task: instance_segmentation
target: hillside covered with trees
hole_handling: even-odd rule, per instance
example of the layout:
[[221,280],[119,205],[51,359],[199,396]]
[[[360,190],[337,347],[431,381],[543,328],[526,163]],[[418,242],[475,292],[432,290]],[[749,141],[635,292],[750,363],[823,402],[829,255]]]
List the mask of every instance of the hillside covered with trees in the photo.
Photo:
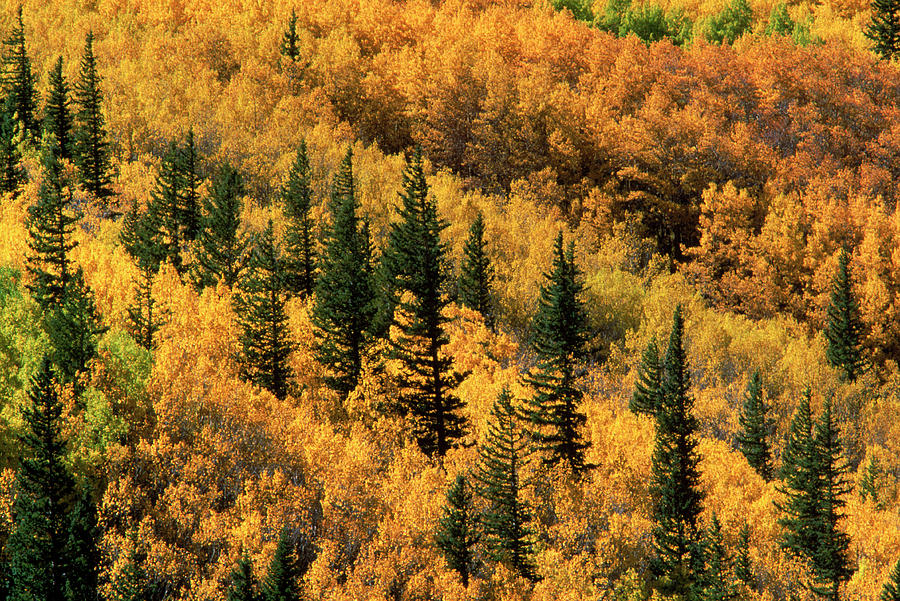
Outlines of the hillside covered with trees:
[[508,0],[220,0],[32,0],[0,8],[0,601],[576,600],[900,600],[900,187],[900,6],[896,2],[731,0]]

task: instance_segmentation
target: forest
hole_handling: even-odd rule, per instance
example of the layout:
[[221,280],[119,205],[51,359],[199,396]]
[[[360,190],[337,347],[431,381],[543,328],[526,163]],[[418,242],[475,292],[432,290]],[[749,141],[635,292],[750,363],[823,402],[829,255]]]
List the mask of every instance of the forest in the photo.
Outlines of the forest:
[[893,0],[333,0],[14,0],[0,7],[0,601],[604,600],[613,601],[900,601],[900,192],[900,4]]

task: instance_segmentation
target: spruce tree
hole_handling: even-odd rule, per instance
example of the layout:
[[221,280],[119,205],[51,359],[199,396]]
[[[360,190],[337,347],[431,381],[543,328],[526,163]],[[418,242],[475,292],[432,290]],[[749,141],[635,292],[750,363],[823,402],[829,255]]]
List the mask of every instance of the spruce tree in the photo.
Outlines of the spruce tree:
[[298,571],[296,555],[290,536],[290,530],[286,524],[281,531],[278,543],[262,588],[264,601],[298,601],[300,594],[298,579],[303,576]]
[[773,471],[770,448],[767,437],[773,425],[767,415],[768,409],[763,398],[763,392],[759,370],[755,370],[747,386],[743,408],[739,418],[739,423],[742,429],[738,436],[738,441],[741,451],[749,463],[767,482],[773,479]]
[[900,3],[896,0],[872,0],[871,7],[871,20],[863,35],[873,42],[873,49],[882,59],[891,60],[900,52]]
[[245,193],[242,178],[238,171],[226,163],[221,167],[213,178],[211,192],[205,200],[203,226],[199,239],[200,243],[197,254],[198,264],[195,269],[195,282],[199,288],[212,285],[219,281],[230,287],[235,285],[246,266],[248,243],[245,237],[239,233],[242,205],[242,198]]
[[390,297],[381,299],[383,308],[392,314],[393,329],[390,336],[391,356],[402,364],[396,379],[403,407],[412,416],[414,433],[425,454],[443,456],[465,432],[465,418],[460,414],[463,404],[454,392],[464,377],[453,370],[453,361],[444,348],[450,343],[443,311],[450,302],[446,294],[448,279],[445,245],[440,241],[440,234],[446,225],[438,218],[436,203],[429,195],[423,171],[421,150],[417,149],[409,158],[404,173],[401,196],[400,220],[392,224],[388,244],[382,256],[382,267],[393,283],[385,292]]
[[859,495],[861,500],[871,499],[878,508],[879,504],[877,489],[878,480],[881,472],[881,469],[875,456],[871,455],[865,469],[859,485]]
[[650,340],[642,356],[640,365],[638,367],[635,388],[629,403],[629,408],[633,413],[654,416],[661,404],[660,398],[662,383],[662,369],[657,342],[655,336]]
[[881,592],[880,601],[900,601],[900,561],[898,561],[891,572],[888,581],[886,581]]
[[135,283],[135,297],[133,303],[126,308],[128,319],[128,330],[137,344],[150,351],[155,348],[155,335],[164,323],[163,316],[152,293],[153,282],[155,273],[149,265],[139,265],[139,274]]
[[170,142],[167,150],[162,158],[154,189],[151,192],[147,210],[149,216],[145,227],[152,227],[151,235],[155,244],[163,253],[163,260],[169,261],[180,274],[183,270],[183,266],[181,253],[183,244],[182,208],[183,178],[179,166],[180,152],[175,142]]
[[181,195],[179,209],[179,223],[182,239],[187,242],[194,241],[199,237],[201,228],[200,193],[201,178],[199,153],[195,141],[194,130],[190,127],[183,147],[179,149],[177,169],[181,179]]
[[72,277],[72,268],[68,255],[76,245],[72,238],[75,224],[79,218],[71,208],[71,191],[64,177],[62,168],[52,146],[46,146],[42,152],[43,176],[38,195],[38,202],[29,208],[25,221],[29,236],[28,243],[30,252],[27,258],[27,269],[32,277],[32,283],[27,286],[43,312],[60,305]]
[[578,362],[583,356],[586,344],[586,311],[580,298],[583,288],[574,259],[574,243],[565,250],[561,231],[555,241],[553,265],[550,272],[545,275],[545,284],[541,286],[538,310],[532,322],[533,331],[531,345],[537,358],[537,366],[529,371],[525,379],[534,389],[534,397],[526,404],[526,413],[531,425],[531,435],[539,449],[543,451],[545,464],[565,462],[574,473],[580,474],[590,467],[585,463],[584,452],[590,445],[582,439],[580,431],[586,420],[585,415],[577,410],[584,394],[576,386]]
[[24,432],[20,437],[22,456],[16,479],[17,494],[13,506],[13,529],[7,542],[7,551],[9,555],[12,586],[9,601],[64,601],[67,583],[68,553],[69,508],[74,496],[74,483],[65,463],[66,443],[61,434],[62,404],[58,395],[58,385],[49,360],[45,358],[28,391],[28,405],[23,409]]
[[36,116],[37,94],[35,87],[35,78],[27,52],[24,28],[22,7],[20,4],[17,11],[16,23],[10,35],[4,42],[2,83],[4,95],[9,99],[10,105],[15,121],[29,140],[37,140],[40,135],[40,124]]
[[316,263],[314,225],[310,216],[312,196],[311,183],[311,173],[306,144],[303,140],[298,149],[296,159],[290,171],[287,183],[282,189],[282,195],[287,222],[285,232],[285,264],[286,286],[292,294],[308,297],[314,292]]
[[0,102],[0,193],[16,192],[26,179],[26,174],[20,163],[21,156],[16,139],[16,129],[9,96],[4,102]]
[[750,537],[750,531],[747,522],[743,523],[739,532],[734,565],[734,572],[737,579],[744,584],[752,589],[754,587],[752,567],[749,549]]
[[699,489],[699,458],[696,450],[698,425],[693,413],[693,400],[689,393],[690,381],[686,357],[683,347],[683,325],[682,310],[680,305],[675,308],[672,330],[663,364],[663,375],[659,409],[656,413],[657,430],[652,462],[650,493],[653,503],[651,516],[654,523],[652,529],[655,556],[650,566],[657,579],[656,586],[662,593],[685,597],[699,593],[699,574],[702,569],[702,545],[698,522],[704,496]]
[[238,561],[230,576],[226,594],[226,601],[261,601],[261,597],[258,591],[258,584],[255,576],[253,573],[252,563],[245,552]]
[[70,513],[67,552],[69,558],[66,592],[66,601],[99,601],[100,597],[98,585],[101,562],[99,543],[101,533],[98,523],[97,507],[88,488],[83,488]]
[[311,317],[316,329],[316,355],[319,362],[328,369],[324,382],[331,388],[345,396],[356,387],[361,370],[364,351],[368,340],[367,332],[374,315],[374,288],[372,279],[371,252],[367,225],[357,217],[358,205],[352,171],[352,152],[349,148],[333,181],[329,206],[333,221],[325,232],[323,253],[319,260],[319,274],[316,281],[316,295]]
[[446,503],[435,536],[435,543],[443,555],[449,568],[454,570],[459,574],[464,587],[468,587],[470,577],[475,569],[474,547],[479,542],[473,503],[473,496],[471,488],[465,475],[459,474],[448,491]]
[[297,62],[300,57],[300,53],[298,44],[299,40],[296,27],[298,19],[294,10],[292,9],[290,18],[288,22],[288,26],[283,35],[281,46],[281,54],[287,57],[293,62]]
[[841,370],[844,377],[853,382],[863,370],[864,364],[861,346],[863,327],[859,315],[859,307],[853,292],[851,274],[849,267],[850,256],[846,249],[842,249],[839,259],[839,269],[833,280],[830,303],[827,312],[827,324],[824,332],[827,342],[826,357],[831,365]]
[[149,209],[142,212],[136,204],[124,215],[123,226],[120,232],[120,241],[127,252],[141,270],[147,269],[153,274],[158,272],[161,264],[168,254],[166,249],[161,242],[159,233],[161,228],[159,224],[160,219],[157,212]]
[[76,156],[76,163],[79,168],[80,181],[85,189],[101,200],[113,194],[110,188],[111,178],[111,168],[107,136],[102,109],[103,98],[100,88],[101,79],[97,71],[93,48],[94,33],[90,31],[86,37],[85,47],[80,66],[80,74],[75,86],[75,98],[77,109],[74,123]]
[[249,381],[269,391],[279,399],[284,399],[287,395],[291,377],[288,361],[292,348],[285,307],[287,299],[284,280],[283,262],[274,240],[273,225],[270,219],[265,231],[260,235],[252,251],[248,271],[239,284],[239,291],[234,300],[235,310],[241,330],[239,337],[241,349],[239,358],[242,376]]
[[478,493],[489,505],[481,517],[484,540],[491,558],[502,562],[532,583],[540,579],[533,558],[533,532],[529,525],[532,519],[531,509],[522,497],[523,477],[528,465],[528,434],[519,422],[517,412],[513,406],[513,398],[508,389],[504,388],[494,403],[486,439],[479,447],[479,461],[474,475],[478,483]]
[[72,129],[73,125],[69,99],[69,87],[63,74],[63,59],[60,55],[50,72],[48,80],[49,91],[44,110],[43,128],[46,133],[52,135],[56,154],[59,159],[72,159]]
[[705,554],[704,587],[701,597],[702,601],[728,601],[737,597],[737,591],[732,579],[731,566],[731,561],[725,544],[720,522],[714,513],[705,534],[704,549]]
[[495,314],[493,302],[492,283],[494,274],[492,265],[486,251],[486,244],[484,238],[484,220],[480,211],[470,228],[468,237],[463,248],[463,255],[458,282],[458,300],[461,305],[480,312],[484,318],[486,325],[492,329],[495,325]]

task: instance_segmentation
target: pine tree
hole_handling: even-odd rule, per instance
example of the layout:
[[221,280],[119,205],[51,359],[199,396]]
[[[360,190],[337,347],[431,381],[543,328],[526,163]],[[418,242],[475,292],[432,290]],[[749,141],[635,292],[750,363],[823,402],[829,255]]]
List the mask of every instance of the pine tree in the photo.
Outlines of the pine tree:
[[532,519],[531,509],[522,497],[523,476],[528,464],[528,448],[527,433],[519,422],[511,393],[505,388],[499,395],[493,406],[486,439],[479,447],[479,462],[474,474],[477,481],[479,495],[487,501],[488,506],[481,519],[485,542],[493,559],[503,562],[523,577],[533,582],[539,579],[533,557],[533,532],[529,526]]
[[372,280],[371,251],[367,227],[357,216],[358,203],[355,193],[352,170],[352,153],[349,148],[334,179],[329,207],[332,215],[332,223],[325,233],[323,253],[319,261],[319,275],[316,281],[316,295],[311,317],[316,329],[316,354],[318,361],[329,370],[324,380],[330,388],[345,395],[356,387],[361,370],[363,354],[367,343],[367,331],[371,324],[374,313],[374,288]]
[[139,265],[139,273],[138,278],[135,282],[136,286],[134,302],[127,307],[128,325],[128,331],[139,345],[149,351],[155,348],[154,337],[165,322],[152,292],[154,273],[150,265]]
[[197,256],[198,264],[195,270],[195,283],[200,287],[210,286],[220,281],[230,287],[234,286],[246,266],[248,243],[244,236],[239,233],[242,205],[242,197],[245,192],[241,176],[233,167],[226,163],[219,170],[213,179],[211,192],[204,202],[204,214],[203,227],[199,238],[200,244]]
[[442,553],[449,568],[454,570],[459,574],[464,587],[468,587],[470,577],[475,569],[474,547],[480,539],[476,526],[472,491],[465,475],[460,474],[448,491],[446,503],[435,536],[435,543]]
[[70,558],[66,590],[66,601],[100,601],[98,585],[101,560],[100,550],[98,545],[101,533],[98,524],[97,507],[93,500],[89,489],[83,488],[80,496],[70,512],[67,553]]
[[226,596],[226,601],[261,601],[261,597],[258,592],[258,584],[253,573],[252,563],[245,552],[238,561],[230,576]]
[[169,261],[180,274],[183,270],[181,253],[183,244],[182,229],[182,211],[183,181],[182,173],[179,167],[180,152],[175,142],[170,142],[167,150],[162,158],[154,189],[152,190],[147,210],[148,218],[145,222],[146,227],[151,228],[150,234],[156,247],[162,251],[164,260]]
[[483,315],[486,325],[492,329],[495,325],[495,320],[492,289],[492,284],[494,272],[490,260],[487,255],[484,237],[484,220],[480,211],[470,228],[468,237],[463,248],[463,255],[458,282],[458,300],[461,305],[477,311]]
[[767,437],[773,425],[767,414],[768,408],[764,401],[761,381],[759,370],[755,370],[748,384],[743,407],[739,420],[742,430],[738,436],[738,442],[741,450],[748,462],[767,482],[773,479],[773,468],[771,462],[771,452]]
[[148,210],[141,212],[135,204],[125,215],[123,219],[123,226],[120,232],[120,241],[126,251],[141,270],[147,269],[153,274],[158,272],[161,264],[167,255],[167,249],[161,244],[159,235],[160,227],[158,214],[154,211]]
[[293,294],[308,297],[313,293],[315,286],[315,270],[316,266],[314,228],[310,214],[312,197],[311,182],[311,174],[306,144],[304,140],[298,149],[296,159],[290,171],[287,183],[282,190],[282,195],[287,223],[285,233],[285,268],[287,289]]
[[281,531],[278,544],[262,588],[264,601],[298,601],[300,594],[298,579],[303,576],[298,571],[297,561],[290,535],[290,530],[287,525]]
[[283,34],[281,48],[281,54],[287,57],[294,62],[298,61],[300,57],[300,53],[298,45],[299,40],[296,29],[297,23],[297,17],[295,11],[292,9],[287,29]]
[[180,176],[181,190],[178,221],[181,229],[181,237],[185,242],[195,241],[199,237],[201,228],[200,199],[199,190],[201,182],[199,155],[195,140],[193,128],[189,128],[184,145],[179,151],[177,166],[177,170]]
[[44,359],[28,390],[28,404],[23,411],[25,430],[20,437],[23,453],[16,479],[17,494],[13,506],[13,529],[7,542],[12,581],[9,601],[61,601],[65,599],[68,547],[67,534],[69,527],[68,510],[74,495],[74,482],[64,462],[66,443],[61,434],[62,404],[58,396],[56,379],[49,360]]
[[861,344],[863,328],[859,315],[859,307],[852,290],[852,281],[849,267],[850,255],[844,248],[839,256],[839,269],[833,280],[830,303],[827,312],[827,322],[824,334],[828,343],[826,357],[831,365],[842,370],[842,375],[852,382],[863,372],[864,362],[862,355]]
[[72,129],[73,125],[69,99],[69,87],[63,74],[63,58],[59,56],[49,75],[48,82],[49,91],[47,100],[45,105],[43,126],[46,133],[52,135],[55,146],[55,153],[59,159],[72,159]]
[[846,504],[845,496],[850,492],[850,486],[846,476],[848,468],[843,458],[843,450],[829,398],[826,402],[822,415],[815,428],[814,447],[817,454],[814,473],[817,477],[819,490],[817,496],[818,503],[817,530],[818,538],[816,548],[811,558],[811,563],[814,580],[810,587],[813,592],[833,601],[838,601],[841,583],[848,581],[853,573],[850,566],[849,553],[850,537],[839,529],[839,523],[844,517],[841,511]]
[[140,547],[136,532],[132,531],[131,536],[131,546],[125,564],[113,582],[112,593],[113,601],[145,601],[148,587],[147,582],[147,577],[144,567],[144,554]]
[[465,432],[465,418],[460,414],[463,404],[454,392],[464,376],[453,371],[453,361],[444,349],[449,343],[443,311],[450,302],[445,292],[448,281],[445,246],[439,238],[445,224],[438,218],[436,203],[429,195],[423,171],[421,149],[409,157],[404,174],[401,196],[400,220],[392,225],[388,244],[382,256],[382,267],[393,283],[385,293],[398,298],[382,298],[382,308],[390,310],[394,327],[390,336],[391,354],[402,366],[396,379],[403,407],[413,417],[413,428],[420,447],[426,454],[443,456]]
[[242,376],[249,381],[268,390],[279,399],[284,399],[287,394],[291,377],[288,361],[292,349],[285,306],[287,299],[284,281],[283,263],[274,240],[273,225],[270,219],[266,229],[257,240],[251,255],[248,272],[239,283],[239,291],[234,300],[235,309],[241,329],[239,339],[241,346],[240,359]]
[[859,486],[859,493],[860,499],[864,501],[870,498],[877,508],[879,505],[879,501],[877,491],[877,482],[880,476],[881,470],[876,457],[871,455],[867,464]]
[[732,580],[731,569],[731,561],[725,544],[720,522],[714,513],[705,534],[705,568],[704,573],[705,585],[701,597],[702,601],[727,601],[737,597],[737,591]]
[[75,85],[75,98],[77,109],[75,116],[75,155],[81,182],[85,189],[101,200],[110,196],[111,170],[107,136],[102,109],[102,93],[100,89],[101,80],[96,67],[96,61],[93,51],[94,32],[90,31],[86,37],[85,48],[82,58],[79,78]]
[[690,381],[686,357],[683,347],[683,325],[682,310],[679,304],[674,313],[672,330],[664,360],[660,409],[656,412],[657,430],[652,462],[650,493],[653,503],[652,511],[654,548],[656,555],[651,566],[657,578],[656,586],[662,593],[685,597],[698,593],[698,567],[702,567],[701,534],[698,529],[698,519],[701,512],[704,495],[699,489],[700,476],[697,450],[697,422],[693,414],[693,400],[689,393]]
[[20,163],[21,156],[16,139],[16,129],[11,106],[11,100],[9,96],[4,102],[0,103],[0,140],[0,193],[16,192],[26,179],[25,172]]
[[8,98],[16,122],[29,140],[37,140],[40,135],[40,123],[36,117],[37,95],[35,87],[35,78],[27,52],[24,29],[22,5],[17,10],[16,24],[11,34],[4,42],[2,83],[4,95]]
[[31,251],[27,258],[27,269],[34,281],[27,286],[44,312],[61,304],[72,275],[72,269],[68,254],[76,245],[72,238],[75,224],[79,218],[71,208],[71,191],[52,147],[45,147],[42,154],[43,172],[37,203],[29,208],[25,222],[29,235],[28,244]]
[[585,415],[577,410],[584,394],[576,387],[578,361],[583,355],[586,343],[586,312],[579,296],[584,291],[574,259],[574,243],[564,250],[562,233],[558,234],[555,245],[552,270],[545,275],[545,284],[541,286],[538,310],[532,322],[533,337],[531,345],[537,357],[537,366],[528,373],[525,379],[535,390],[534,396],[526,406],[526,412],[531,425],[531,437],[544,453],[545,464],[554,464],[564,461],[573,472],[580,474],[590,467],[585,463],[584,452],[590,445],[581,438],[580,430],[586,421]]
[[747,522],[743,523],[739,532],[734,567],[734,572],[737,579],[744,584],[752,589],[754,587],[751,561],[749,549],[750,537],[750,532]]
[[633,413],[654,416],[661,404],[662,369],[657,342],[655,336],[650,340],[642,356],[641,362],[638,368],[634,391],[629,403],[629,408]]
[[889,577],[889,579],[884,585],[880,597],[880,601],[900,601],[900,560],[895,565]]
[[891,60],[900,50],[900,4],[895,0],[873,0],[871,4],[871,20],[864,34],[867,38],[873,42],[873,49],[882,59]]

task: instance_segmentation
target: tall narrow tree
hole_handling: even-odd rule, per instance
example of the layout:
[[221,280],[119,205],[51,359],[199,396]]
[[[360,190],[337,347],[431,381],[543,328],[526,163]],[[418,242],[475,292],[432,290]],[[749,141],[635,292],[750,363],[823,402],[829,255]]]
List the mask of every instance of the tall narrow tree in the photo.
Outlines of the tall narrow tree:
[[45,104],[43,126],[46,133],[53,136],[56,156],[60,159],[72,159],[72,129],[73,125],[69,97],[69,87],[63,74],[63,59],[60,55],[50,72],[48,80],[48,96]]
[[323,253],[319,261],[319,275],[316,281],[316,295],[311,317],[316,329],[316,357],[328,369],[324,382],[331,388],[345,396],[357,386],[368,338],[367,333],[374,314],[374,290],[372,274],[370,242],[366,225],[361,222],[357,214],[358,207],[352,170],[352,152],[349,148],[333,181],[329,206],[333,221],[325,232]]
[[900,3],[896,0],[871,0],[871,19],[864,33],[867,38],[873,42],[873,49],[882,59],[891,60],[900,52]]
[[752,567],[749,548],[750,544],[750,530],[748,525],[745,521],[740,528],[738,539],[734,567],[734,572],[737,579],[744,584],[752,589],[754,588],[753,575]]
[[699,487],[700,480],[697,433],[698,425],[693,413],[693,400],[690,394],[690,380],[686,356],[683,346],[683,324],[682,309],[680,305],[675,309],[668,347],[664,358],[660,408],[656,414],[657,429],[652,461],[650,492],[653,503],[651,515],[654,524],[652,530],[655,554],[651,567],[657,579],[656,586],[662,593],[685,597],[700,593],[702,566],[701,533],[697,527],[704,496]]
[[264,601],[298,601],[300,594],[298,579],[302,576],[298,571],[295,549],[290,537],[290,529],[286,524],[281,531],[278,543],[262,588]]
[[297,151],[296,159],[290,171],[286,184],[282,189],[282,195],[287,222],[285,232],[285,264],[286,286],[292,294],[308,297],[314,292],[316,264],[314,226],[310,214],[312,197],[310,164],[308,158],[306,142],[302,141]]
[[474,474],[477,481],[479,495],[487,501],[488,506],[481,519],[485,542],[493,559],[503,562],[523,577],[533,582],[540,579],[533,558],[533,532],[529,525],[532,519],[531,509],[522,496],[524,486],[523,477],[528,465],[528,434],[520,423],[517,412],[513,405],[513,398],[508,389],[504,389],[497,398],[492,409],[486,439],[478,448],[480,459]]
[[200,159],[195,140],[194,129],[190,128],[187,134],[184,145],[179,151],[177,169],[181,177],[181,200],[179,208],[179,223],[182,233],[182,238],[186,241],[194,241],[199,237],[201,226],[200,187],[202,179],[200,171]]
[[704,601],[728,601],[737,597],[737,591],[732,577],[731,560],[724,539],[720,522],[714,513],[705,534],[705,562],[703,591],[700,598]]
[[761,379],[759,370],[755,370],[748,384],[742,411],[739,417],[739,423],[742,429],[738,436],[738,441],[741,451],[751,466],[767,481],[771,481],[773,477],[773,467],[771,461],[771,452],[767,437],[772,428],[772,423],[767,414],[768,408],[764,400]]
[[841,370],[844,377],[853,382],[862,373],[864,365],[861,346],[863,328],[859,313],[859,307],[852,289],[851,272],[849,266],[850,256],[845,248],[840,253],[838,271],[833,280],[830,303],[827,312],[827,324],[824,332],[827,342],[826,357],[831,365]]
[[153,227],[151,234],[155,244],[163,253],[163,260],[169,261],[179,273],[183,272],[182,250],[183,242],[182,210],[183,180],[179,166],[180,152],[175,142],[170,142],[167,151],[162,157],[154,188],[151,192],[147,210],[149,215],[144,227]]
[[553,264],[540,290],[538,310],[532,322],[532,347],[537,358],[537,366],[528,373],[525,379],[534,389],[534,396],[526,405],[526,413],[531,425],[531,436],[544,454],[544,462],[551,465],[564,461],[573,472],[580,474],[588,468],[584,455],[590,444],[583,440],[580,431],[586,420],[586,416],[577,409],[584,394],[576,386],[578,363],[583,356],[586,343],[586,311],[580,298],[583,288],[574,259],[574,245],[570,243],[568,250],[564,250],[563,237],[560,232],[555,242]]
[[880,601],[900,601],[900,561],[898,561],[891,572],[888,581],[886,581],[881,592]]
[[875,455],[871,455],[864,471],[858,490],[860,499],[864,501],[870,498],[877,508],[879,507],[878,482],[881,472],[881,468]]
[[283,34],[281,46],[281,54],[287,57],[293,62],[297,62],[300,57],[299,44],[299,40],[297,32],[297,17],[295,11],[292,9],[287,28]]
[[461,305],[477,311],[483,315],[486,325],[492,329],[495,325],[495,315],[492,288],[492,283],[494,274],[492,265],[486,251],[486,243],[484,239],[484,220],[480,211],[471,225],[468,236],[463,249],[463,254],[458,282],[458,299]]
[[259,586],[253,572],[252,563],[245,552],[238,561],[230,576],[226,593],[226,601],[261,601],[261,596],[258,590]]
[[24,26],[22,5],[17,10],[16,22],[10,35],[4,42],[2,82],[4,95],[8,98],[15,120],[25,137],[31,140],[37,140],[40,135],[40,123],[36,116],[37,94],[35,87],[35,76],[27,53]]
[[474,547],[479,540],[474,510],[472,490],[465,475],[460,474],[448,491],[442,517],[439,522],[435,536],[435,543],[442,553],[449,568],[454,570],[459,574],[464,587],[468,587],[470,577],[475,569]]
[[195,269],[195,283],[200,287],[210,286],[220,281],[230,287],[235,285],[246,266],[248,242],[240,232],[242,198],[245,193],[242,177],[238,171],[227,163],[222,165],[212,180],[212,188],[204,203],[205,211],[197,256],[197,265]]
[[26,174],[21,165],[21,155],[16,138],[16,130],[11,101],[8,96],[5,102],[0,102],[0,192],[5,193],[17,191],[26,179]]
[[131,535],[131,545],[124,565],[112,584],[112,601],[144,601],[147,597],[146,593],[148,588],[147,576],[144,566],[145,554],[134,530]]
[[629,409],[634,413],[655,416],[656,411],[661,407],[662,369],[657,342],[654,335],[648,344],[643,354],[637,370],[637,376],[635,382],[635,388],[629,403]]
[[67,553],[69,558],[66,588],[66,601],[100,601],[99,580],[102,559],[99,546],[101,533],[98,523],[97,507],[88,488],[82,488],[81,493],[70,511],[67,546]]
[[163,315],[153,294],[153,282],[155,274],[151,267],[139,264],[139,274],[135,282],[135,294],[134,301],[126,308],[128,320],[128,331],[139,345],[148,350],[154,349],[156,345],[155,336],[164,323]]
[[91,30],[86,36],[85,47],[81,62],[79,79],[75,82],[75,98],[77,109],[75,116],[75,131],[76,163],[79,168],[80,181],[86,190],[102,200],[111,195],[111,167],[107,136],[102,108],[103,97],[100,87],[101,79],[98,73],[93,48],[94,35]]

